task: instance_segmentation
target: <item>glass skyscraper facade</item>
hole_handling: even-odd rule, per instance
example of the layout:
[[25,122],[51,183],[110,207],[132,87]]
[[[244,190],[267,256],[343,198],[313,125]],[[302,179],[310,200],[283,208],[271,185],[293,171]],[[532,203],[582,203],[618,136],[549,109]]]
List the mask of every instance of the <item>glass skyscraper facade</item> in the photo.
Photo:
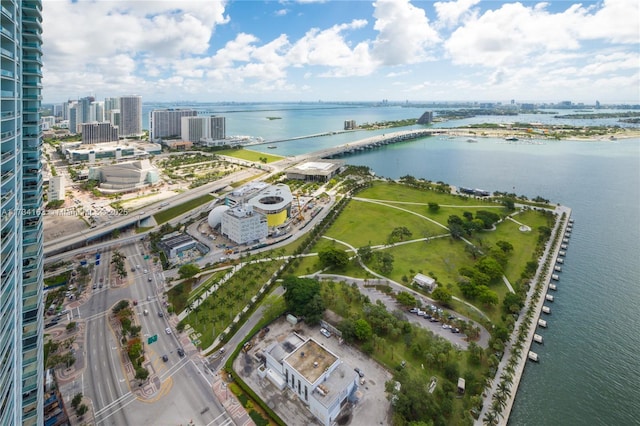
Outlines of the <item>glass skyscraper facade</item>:
[[0,37],[1,41],[0,99],[1,149],[1,224],[0,353],[0,425],[43,425],[43,224],[42,220],[43,182],[40,163],[42,139],[40,122],[42,63],[42,2],[38,0],[2,0]]

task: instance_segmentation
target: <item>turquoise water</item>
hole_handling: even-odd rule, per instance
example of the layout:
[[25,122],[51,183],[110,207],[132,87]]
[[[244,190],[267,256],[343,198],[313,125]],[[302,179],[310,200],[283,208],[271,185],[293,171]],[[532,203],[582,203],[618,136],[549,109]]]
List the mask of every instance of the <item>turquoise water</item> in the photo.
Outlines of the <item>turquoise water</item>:
[[[545,345],[535,349],[542,359],[539,364],[527,364],[510,421],[514,425],[640,425],[640,231],[640,139],[586,142],[552,141],[539,145],[507,144],[502,140],[478,138],[478,143],[465,143],[466,138],[450,139],[432,137],[386,147],[345,158],[347,163],[370,166],[378,175],[395,178],[408,174],[454,185],[492,190],[511,191],[531,197],[538,195],[573,208],[575,223],[565,262],[546,329],[539,332],[544,335]],[[318,105],[257,105],[214,107],[220,110],[247,109],[252,111],[227,113],[227,135],[239,134],[259,136],[268,140],[341,130],[345,119],[354,119],[358,123],[420,117],[425,109],[393,107],[383,108]],[[297,155],[372,136],[371,132],[350,133],[278,143],[276,149],[267,149],[265,144],[253,148],[274,154]],[[560,122],[547,114],[514,117],[477,117],[462,122]],[[585,124],[615,124],[614,119]],[[266,116],[279,116],[281,120],[267,120]],[[454,126],[461,122],[449,122],[441,126]]]

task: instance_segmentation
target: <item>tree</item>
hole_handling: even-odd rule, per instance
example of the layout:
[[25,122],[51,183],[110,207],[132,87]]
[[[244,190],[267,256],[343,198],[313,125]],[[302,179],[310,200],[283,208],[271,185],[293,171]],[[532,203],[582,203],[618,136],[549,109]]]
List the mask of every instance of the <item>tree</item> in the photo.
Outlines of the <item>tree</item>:
[[372,328],[368,322],[365,319],[361,318],[354,322],[354,335],[359,341],[364,342],[370,340],[373,334]]
[[179,277],[182,279],[190,278],[194,276],[200,272],[200,268],[195,264],[193,264],[189,263],[181,266],[178,271]]
[[360,258],[364,263],[368,263],[372,258],[373,257],[373,253],[370,245],[369,245],[359,248],[357,253]]
[[83,404],[81,404],[77,409],[76,411],[79,416],[83,416],[88,410],[88,409],[87,405]]
[[329,247],[318,252],[318,256],[323,267],[332,267],[341,270],[345,269],[349,263],[349,256],[345,250],[340,249],[333,247]]
[[489,256],[485,256],[476,263],[476,268],[481,272],[489,276],[491,281],[495,281],[501,278],[503,274],[503,270],[501,266],[495,258]]
[[396,300],[402,305],[406,307],[413,307],[417,305],[417,301],[415,297],[411,294],[407,292],[403,291],[396,296]]
[[510,253],[514,248],[512,244],[506,241],[502,240],[499,241],[495,244],[505,253]]
[[448,289],[438,286],[432,293],[432,297],[436,300],[440,302],[445,306],[449,306],[452,300],[452,296]]
[[433,213],[437,213],[438,212],[440,208],[439,204],[433,202],[429,202],[428,205],[428,210]]
[[81,402],[83,397],[83,395],[80,391],[80,393],[75,394],[71,402],[72,407],[77,410],[77,409]]
[[140,368],[136,368],[135,372],[136,370],[135,378],[143,381],[147,379],[149,375],[149,371],[147,369],[143,367],[138,367]]
[[306,321],[312,323],[319,322],[325,308],[324,303],[320,294],[320,284],[317,280],[310,278],[299,278],[291,275],[284,278],[282,286],[286,290],[284,297],[287,309],[295,315],[304,317]]

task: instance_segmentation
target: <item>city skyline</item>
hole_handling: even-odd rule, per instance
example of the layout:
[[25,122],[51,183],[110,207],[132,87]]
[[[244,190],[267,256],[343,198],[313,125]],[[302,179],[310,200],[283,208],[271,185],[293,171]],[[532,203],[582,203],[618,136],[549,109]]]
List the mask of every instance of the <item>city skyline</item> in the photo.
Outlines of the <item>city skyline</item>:
[[[588,103],[637,103],[640,98],[638,3],[630,0],[609,0],[601,2],[510,3],[469,0],[442,2],[377,0],[373,1],[302,1],[256,2],[152,1],[44,2],[44,44],[43,94],[45,102],[59,102],[92,94],[100,99],[109,96],[141,95],[145,101],[245,102],[254,101],[378,101],[385,98],[395,101],[460,101],[473,99],[483,101],[551,102],[565,100]],[[68,22],[74,22],[74,31],[67,31]]]

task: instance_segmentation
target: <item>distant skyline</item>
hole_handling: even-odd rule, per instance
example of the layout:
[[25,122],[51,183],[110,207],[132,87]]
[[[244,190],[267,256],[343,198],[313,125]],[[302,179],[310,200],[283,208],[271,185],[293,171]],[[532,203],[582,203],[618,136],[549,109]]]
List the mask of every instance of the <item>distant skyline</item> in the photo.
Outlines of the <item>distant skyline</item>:
[[272,101],[446,101],[557,102],[565,100],[588,103],[640,103],[640,8],[638,0],[515,2],[467,0],[449,1],[365,0],[233,1],[190,0],[129,1],[48,0],[43,2],[43,102],[56,103],[91,95],[99,99],[135,94],[143,96],[143,101],[249,102]]

